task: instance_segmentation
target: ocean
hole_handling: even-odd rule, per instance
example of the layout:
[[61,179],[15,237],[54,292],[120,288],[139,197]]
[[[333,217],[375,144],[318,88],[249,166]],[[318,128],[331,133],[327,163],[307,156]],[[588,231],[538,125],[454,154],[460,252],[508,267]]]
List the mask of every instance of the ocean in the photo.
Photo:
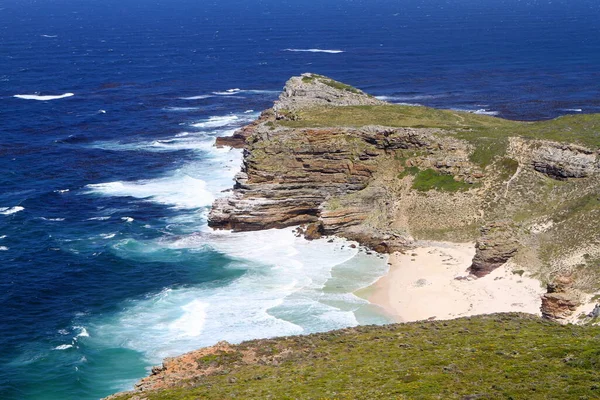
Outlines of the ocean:
[[306,242],[289,229],[246,233],[214,232],[205,225],[211,201],[227,194],[242,159],[241,151],[214,148],[214,137],[231,134],[271,105],[289,77],[308,71],[323,74],[358,87],[387,101],[469,111],[520,120],[548,119],[567,114],[600,112],[600,3],[589,0],[487,0],[356,0],[290,1],[94,0],[14,0],[0,4],[0,359],[0,399],[95,399],[129,388],[164,358],[225,340],[236,343],[248,339],[315,332],[362,324],[388,323],[378,309],[352,294],[386,272],[386,259],[351,246],[343,240]]

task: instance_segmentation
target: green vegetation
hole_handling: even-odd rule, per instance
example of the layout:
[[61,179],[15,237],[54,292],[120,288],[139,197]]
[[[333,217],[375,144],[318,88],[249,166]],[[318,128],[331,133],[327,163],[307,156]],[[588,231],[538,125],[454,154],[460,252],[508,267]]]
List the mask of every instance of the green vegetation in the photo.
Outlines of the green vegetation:
[[326,85],[339,90],[344,90],[353,93],[358,94],[362,94],[362,92],[356,88],[352,86],[342,83],[321,75],[313,74],[310,76],[303,76],[302,81],[306,83],[311,83],[317,81],[321,82]]
[[[383,326],[365,326],[318,334],[246,342],[232,348],[230,358],[218,357],[226,362],[202,377],[204,362],[198,362],[198,374],[194,379],[180,383],[179,387],[145,394],[150,400],[182,399],[472,399],[595,399],[600,397],[600,351],[598,347],[600,327],[560,325],[521,314],[498,314],[447,321],[435,321]],[[242,354],[254,354],[255,362],[243,361]],[[132,398],[132,393],[121,395],[119,399]]]
[[333,88],[340,90],[344,90],[353,93],[357,94],[361,94],[361,91],[354,87],[331,79],[323,79],[322,82],[327,85]]
[[402,172],[398,174],[398,178],[401,179],[405,177],[410,175],[414,176],[418,174],[420,170],[419,169],[418,167],[405,167],[403,171]]
[[412,188],[419,191],[428,191],[433,189],[443,191],[453,192],[470,189],[471,185],[460,181],[456,181],[453,176],[440,173],[432,169],[425,169],[427,170],[420,171],[416,174],[412,184]]
[[444,174],[432,169],[421,170],[417,167],[406,167],[398,176],[399,180],[409,175],[415,176],[412,184],[412,188],[419,191],[439,190],[440,191],[454,192],[468,190],[472,185],[460,181],[456,181],[453,176]]
[[[565,116],[546,121],[528,122],[507,120],[495,117],[465,112],[399,105],[371,106],[321,107],[299,111],[295,121],[280,121],[282,125],[290,127],[321,127],[342,126],[357,127],[369,125],[378,125],[396,127],[439,128],[453,132],[457,137],[468,141],[474,145],[475,150],[471,157],[473,161],[482,166],[489,165],[495,157],[504,153],[508,142],[507,137],[518,136],[533,139],[545,139],[561,142],[578,143],[593,148],[600,148],[600,114],[574,115]],[[336,85],[346,85],[336,82]]]

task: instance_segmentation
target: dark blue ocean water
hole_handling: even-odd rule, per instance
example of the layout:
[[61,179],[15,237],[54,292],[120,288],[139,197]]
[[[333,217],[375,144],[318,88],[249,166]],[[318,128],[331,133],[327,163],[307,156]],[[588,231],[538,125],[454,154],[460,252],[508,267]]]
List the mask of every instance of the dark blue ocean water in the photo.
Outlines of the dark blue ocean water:
[[[214,136],[230,133],[269,106],[290,76],[309,71],[327,75],[393,101],[474,111],[525,120],[552,118],[563,114],[600,112],[600,4],[592,0],[416,1],[241,1],[57,0],[35,1],[13,0],[0,5],[0,399],[94,399],[129,387],[164,357],[218,342],[324,330],[362,323],[380,323],[386,320],[351,292],[371,282],[385,270],[385,260],[358,252],[341,243],[307,243],[295,238],[290,231],[245,234],[215,233],[206,228],[206,212],[212,200],[228,187],[241,159],[239,152],[213,149]],[[69,94],[74,95],[48,100],[38,96]]]

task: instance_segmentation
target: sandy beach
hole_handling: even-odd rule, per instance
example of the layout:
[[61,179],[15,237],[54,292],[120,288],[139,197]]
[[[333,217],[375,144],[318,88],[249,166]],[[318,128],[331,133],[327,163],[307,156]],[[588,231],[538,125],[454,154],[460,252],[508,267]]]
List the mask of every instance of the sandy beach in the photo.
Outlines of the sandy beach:
[[369,288],[368,300],[381,307],[398,322],[407,322],[434,318],[441,320],[481,314],[500,312],[522,312],[540,315],[540,297],[544,292],[539,281],[514,272],[510,263],[497,269],[485,277],[478,279],[455,279],[468,276],[467,270],[475,253],[474,243],[459,244],[442,242],[427,242],[421,247],[408,251],[404,254],[396,253],[390,256],[390,271]]

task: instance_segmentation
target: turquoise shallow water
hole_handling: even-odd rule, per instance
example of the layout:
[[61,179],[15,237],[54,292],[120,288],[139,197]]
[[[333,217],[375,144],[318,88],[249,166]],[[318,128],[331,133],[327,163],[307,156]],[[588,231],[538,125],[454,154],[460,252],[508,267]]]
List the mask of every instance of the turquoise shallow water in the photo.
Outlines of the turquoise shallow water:
[[395,1],[326,1],[315,4],[250,0],[213,2],[128,0],[117,2],[57,0],[42,2],[19,1],[0,5],[0,272],[0,399],[93,399],[130,387],[162,358],[223,340],[235,342],[251,338],[312,332],[359,324],[386,322],[375,309],[351,293],[381,276],[386,267],[383,259],[361,253],[341,241],[309,243],[294,237],[290,230],[237,234],[209,231],[205,216],[213,199],[230,186],[241,159],[240,152],[213,148],[214,137],[234,132],[272,104],[288,77],[308,71],[329,75],[391,101],[467,110],[518,119],[536,119],[600,111],[599,66],[600,62],[599,5],[592,1],[483,2]]

